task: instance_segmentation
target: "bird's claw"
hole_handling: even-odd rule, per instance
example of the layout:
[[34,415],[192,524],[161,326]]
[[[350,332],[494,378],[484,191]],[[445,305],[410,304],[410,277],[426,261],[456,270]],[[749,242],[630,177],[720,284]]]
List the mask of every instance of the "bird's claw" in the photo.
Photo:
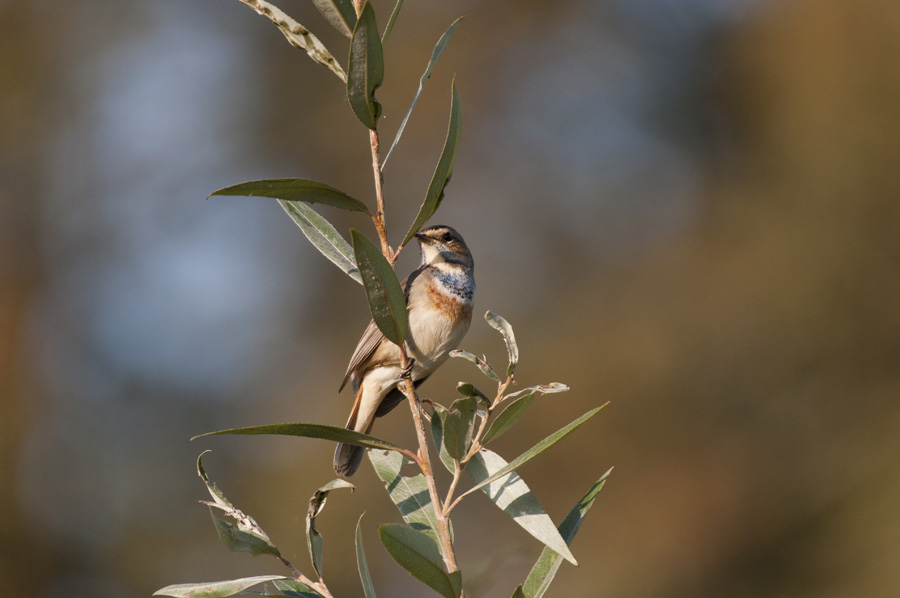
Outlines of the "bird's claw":
[[400,376],[401,379],[411,379],[411,376],[415,361],[413,358],[409,358],[408,363],[401,371]]

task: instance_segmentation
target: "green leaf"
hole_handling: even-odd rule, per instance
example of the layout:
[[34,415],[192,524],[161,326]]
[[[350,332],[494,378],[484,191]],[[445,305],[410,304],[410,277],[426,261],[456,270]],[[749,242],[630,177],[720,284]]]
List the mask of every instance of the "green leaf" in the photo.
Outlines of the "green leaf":
[[534,394],[529,394],[512,401],[494,420],[490,425],[481,443],[486,444],[501,435],[516,423],[532,403],[534,398]]
[[305,51],[310,58],[328,68],[343,81],[347,82],[347,76],[340,65],[318,38],[302,25],[276,6],[264,0],[238,0],[254,9],[257,13],[270,19],[279,29],[291,45]]
[[250,181],[223,188],[213,192],[209,197],[216,196],[258,196],[290,201],[298,201],[313,204],[321,204],[350,211],[356,211],[371,214],[365,204],[343,192],[320,182],[298,178],[282,178]]
[[394,560],[415,577],[446,598],[458,598],[461,591],[461,573],[457,571],[449,575],[444,569],[438,546],[430,537],[407,526],[399,524],[381,524],[378,529],[379,535],[383,545]]
[[459,96],[454,80],[451,86],[451,101],[450,118],[447,135],[443,149],[424,200],[414,221],[400,246],[405,246],[431,217],[437,210],[444,197],[444,190],[452,175],[461,137],[462,117]]
[[361,514],[356,529],[356,539],[355,543],[357,559],[357,563],[365,598],[376,598],[376,594],[369,570],[365,554],[361,530],[362,515]]
[[[198,474],[208,490],[214,501],[199,501],[210,507],[210,512],[220,540],[229,550],[239,552],[248,552],[255,556],[263,554],[269,554],[279,557],[280,553],[264,530],[259,526],[251,516],[245,514],[231,503],[217,486],[210,481],[202,464],[202,458],[208,451],[204,451],[198,458],[197,464]],[[217,509],[234,519],[235,524],[218,517],[213,509]]]
[[227,499],[222,491],[218,489],[215,483],[210,482],[207,474],[202,464],[202,460],[203,456],[212,451],[207,450],[202,452],[198,457],[197,464],[198,475],[207,487],[210,494],[216,504],[229,508],[233,508],[232,503]]
[[[550,548],[545,548],[524,583],[522,595],[526,598],[541,598],[545,593],[559,568],[563,558]],[[597,481],[573,508],[559,526],[558,530],[568,546],[570,545],[592,506],[597,495],[604,485],[612,470],[611,468]]]
[[442,35],[433,50],[431,57],[424,73],[420,78],[419,85],[409,108],[401,123],[390,148],[382,163],[381,168],[383,170],[393,151],[397,145],[413,110],[423,90],[425,83],[430,77],[433,69],[448,43],[454,32],[456,27],[463,17],[460,17],[453,22]]
[[153,596],[168,596],[178,598],[222,598],[234,595],[254,586],[271,581],[290,579],[286,577],[277,575],[265,575],[225,581],[193,583],[169,585],[155,592]]
[[362,284],[362,279],[356,266],[352,248],[330,223],[310,207],[303,203],[278,200],[279,203],[298,226],[310,242],[329,260],[356,281]]
[[203,437],[215,435],[279,435],[296,436],[329,440],[362,447],[384,449],[395,451],[402,450],[397,446],[372,436],[343,428],[321,424],[299,423],[289,423],[285,424],[273,424],[229,429],[206,433],[193,437],[191,441]]
[[353,0],[312,0],[318,10],[332,26],[348,38],[351,38],[357,20],[357,16],[353,4]]
[[454,350],[449,352],[449,357],[457,357],[465,359],[475,364],[481,371],[484,375],[493,380],[499,382],[500,378],[489,364],[483,359],[469,352],[461,350]]
[[291,578],[291,579],[276,580],[273,583],[276,588],[282,595],[294,598],[321,598],[322,595],[299,581]]
[[481,481],[459,497],[468,495],[484,486],[513,471],[545,451],[570,434],[593,416],[608,403],[602,406],[594,409],[588,412],[571,423],[550,435],[522,454],[507,465],[496,472],[492,472],[489,477]]
[[437,448],[440,461],[450,473],[455,473],[457,468],[457,463],[449,453],[445,444],[443,441],[445,421],[449,413],[449,410],[440,405],[435,403],[434,406],[435,410],[431,418],[431,431],[433,440],[436,448]]
[[412,462],[401,453],[380,451],[369,451],[368,456],[378,476],[385,485],[391,499],[399,510],[404,520],[410,527],[427,535],[440,547],[437,517],[431,501],[425,476],[420,473],[413,476],[401,475],[401,469]]
[[358,231],[351,229],[351,237],[357,265],[361,274],[372,316],[376,324],[385,337],[399,346],[406,341],[408,328],[408,317],[406,300],[401,286],[391,266],[374,244]]
[[399,15],[400,10],[403,4],[403,0],[397,0],[394,8],[391,14],[388,22],[382,35],[382,45],[386,44],[387,40],[391,33],[395,23]]
[[323,509],[330,491],[340,488],[346,488],[355,489],[352,484],[342,479],[335,479],[318,489],[310,499],[306,521],[307,544],[313,566],[320,580],[322,579],[323,538],[315,526],[315,519]]
[[523,592],[522,587],[521,585],[516,588],[511,598],[526,598],[525,594]]
[[374,98],[375,90],[382,85],[384,76],[383,53],[382,43],[377,28],[374,11],[370,3],[366,0],[352,34],[347,83],[348,96],[352,109],[361,122],[370,129],[376,129],[378,120],[381,115],[381,104]]
[[504,318],[489,310],[484,317],[488,324],[500,332],[503,337],[507,347],[509,359],[509,366],[507,371],[507,375],[512,375],[518,362],[519,357],[517,344],[513,330],[510,324]]
[[[253,526],[243,525],[240,519],[236,525],[217,516],[211,507],[210,514],[213,520],[219,540],[229,550],[235,552],[247,552],[254,556],[269,554],[279,558],[280,552],[271,542],[267,535],[253,522]],[[207,501],[200,501],[212,507],[214,506]]]
[[[577,563],[554,524],[527,485],[517,473],[513,471],[480,488],[495,505],[512,518],[517,524],[534,537],[557,552],[577,566]],[[471,461],[465,471],[479,484],[496,472],[500,471],[508,465],[504,459],[494,452],[483,448]]]
[[448,413],[442,423],[442,442],[449,456],[455,461],[459,462],[464,460],[472,444],[476,411],[477,411],[477,401],[475,397],[466,397],[457,400],[452,404]]
[[313,567],[320,581],[322,578],[322,572],[323,546],[324,540],[320,533],[315,527],[314,521],[307,517],[307,528],[306,532],[308,549]]
[[476,387],[469,383],[459,382],[457,385],[457,389],[459,393],[465,396],[470,396],[478,398],[490,405],[491,402],[485,394]]

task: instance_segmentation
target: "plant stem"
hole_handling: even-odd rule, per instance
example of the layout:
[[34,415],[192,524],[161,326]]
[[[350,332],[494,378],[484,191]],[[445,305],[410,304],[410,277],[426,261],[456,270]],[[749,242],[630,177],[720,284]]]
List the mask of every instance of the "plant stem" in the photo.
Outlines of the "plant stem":
[[315,582],[310,579],[301,572],[287,559],[283,556],[279,555],[278,557],[291,571],[295,579],[307,586],[314,589],[325,598],[334,598],[323,581]]
[[384,209],[383,176],[380,166],[379,147],[379,138],[377,130],[372,129],[370,132],[370,145],[373,162],[373,166],[376,200],[376,212],[372,217],[381,245],[382,252],[384,256],[389,262],[393,264],[395,257],[388,243],[386,231]]
[[[437,521],[443,559],[448,572],[453,572],[458,570],[450,533],[449,519],[442,507],[442,503],[439,497],[429,453],[429,449],[422,416],[422,408],[411,377],[411,361],[406,351],[405,345],[400,345],[401,363],[404,371],[410,370],[397,386],[407,398],[412,412],[419,448],[416,462],[425,478]],[[370,144],[376,196],[376,213],[372,216],[380,241],[383,255],[393,265],[400,251],[394,253],[387,241],[384,213],[383,175],[380,166],[378,131],[373,129],[370,132]],[[361,10],[362,3],[358,0],[357,11]],[[459,598],[465,598],[462,593]]]
[[[439,497],[429,453],[429,449],[424,426],[421,406],[411,376],[407,376],[401,382],[400,389],[407,398],[409,402],[416,430],[419,447],[419,466],[426,480],[430,497],[438,524],[438,533],[441,543],[443,559],[448,572],[452,573],[458,570],[451,538],[449,526],[449,518],[441,507],[442,503]],[[402,364],[404,368],[408,367],[410,362],[404,347],[401,347]]]
[[461,462],[457,467],[454,473],[453,479],[450,485],[445,499],[441,507],[441,508],[445,517],[449,515],[447,508],[451,501],[456,488],[460,479],[464,466]]
[[485,417],[482,419],[477,432],[474,437],[472,445],[464,458],[460,461],[449,490],[443,504],[443,511],[445,516],[449,516],[449,514],[456,506],[460,501],[461,497],[453,498],[454,493],[462,471],[471,459],[480,452],[483,447],[482,441],[487,428],[487,424],[494,409],[501,403],[504,398],[504,394],[514,380],[513,376],[508,376],[504,382],[498,382],[498,392],[492,404],[487,408]]

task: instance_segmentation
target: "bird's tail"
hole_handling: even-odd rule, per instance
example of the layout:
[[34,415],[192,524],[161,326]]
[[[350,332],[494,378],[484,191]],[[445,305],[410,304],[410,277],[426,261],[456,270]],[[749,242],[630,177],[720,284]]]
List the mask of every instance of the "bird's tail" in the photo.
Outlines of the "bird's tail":
[[[334,459],[334,469],[337,474],[343,477],[350,477],[358,471],[365,453],[365,447],[339,443],[336,449]],[[371,431],[374,420],[374,410],[370,409],[368,414],[361,419],[359,418],[364,386],[360,385],[355,402],[346,425],[346,429],[367,433]]]
[[349,478],[357,472],[361,464],[366,449],[363,447],[339,443],[336,450],[334,460],[334,468],[336,473],[342,477]]

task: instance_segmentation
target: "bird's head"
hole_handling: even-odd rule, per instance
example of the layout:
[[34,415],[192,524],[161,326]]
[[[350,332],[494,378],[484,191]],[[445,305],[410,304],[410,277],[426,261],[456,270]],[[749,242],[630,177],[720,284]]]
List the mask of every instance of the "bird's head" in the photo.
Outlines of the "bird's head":
[[464,240],[456,230],[446,225],[435,225],[421,231],[415,235],[420,244],[423,265],[429,265],[439,263],[457,264],[469,268],[473,268],[474,262],[471,254]]

